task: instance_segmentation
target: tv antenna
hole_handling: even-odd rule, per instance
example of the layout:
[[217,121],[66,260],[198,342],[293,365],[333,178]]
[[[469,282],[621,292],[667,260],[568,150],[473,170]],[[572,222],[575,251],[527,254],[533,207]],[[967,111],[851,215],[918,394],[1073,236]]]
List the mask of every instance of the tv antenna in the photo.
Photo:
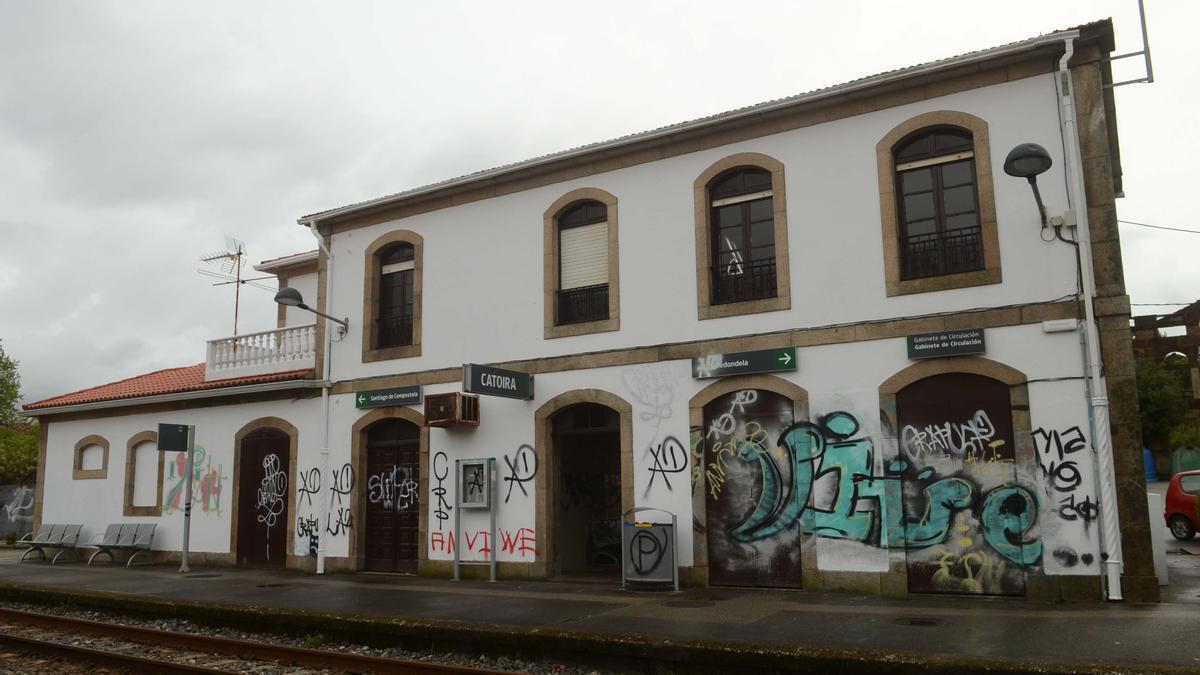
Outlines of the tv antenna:
[[245,242],[225,234],[225,250],[202,256],[200,260],[208,264],[217,266],[219,272],[203,269],[197,270],[199,274],[224,280],[211,285],[216,286],[233,284],[235,288],[235,304],[233,334],[237,336],[240,299],[240,289],[242,285],[246,284],[272,292],[278,290],[257,282],[273,277],[267,276],[245,279],[241,278],[246,256]]

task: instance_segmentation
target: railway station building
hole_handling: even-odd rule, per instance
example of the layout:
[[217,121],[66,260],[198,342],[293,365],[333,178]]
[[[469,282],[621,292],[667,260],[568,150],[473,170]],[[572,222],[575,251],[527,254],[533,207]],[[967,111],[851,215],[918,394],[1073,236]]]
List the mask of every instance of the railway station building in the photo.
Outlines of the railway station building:
[[[1130,330],[1114,202],[1123,189],[1109,57],[1114,45],[1111,22],[1104,21],[565,151],[300,218],[318,236],[317,249],[260,263],[283,287],[276,330],[210,340],[205,363],[152,373],[25,405],[42,422],[35,521],[84,524],[87,538],[118,522],[153,522],[158,559],[179,558],[185,483],[193,485],[192,563],[451,576],[455,562],[495,562],[499,579],[621,579],[621,573],[652,575],[671,565],[683,584],[852,591],[900,597],[916,593],[1009,595],[1036,600],[1113,598],[1157,600],[1141,456]],[[1044,224],[1027,178],[1006,173],[1006,157],[1025,143],[1041,145],[1051,163],[1036,179],[1048,218]],[[159,423],[195,425],[195,463],[188,477],[182,453],[157,451]],[[629,546],[629,522],[670,522],[674,530],[648,528]],[[1083,237],[1085,285],[1080,286],[1074,239]],[[1103,377],[1089,378],[1089,344]]]

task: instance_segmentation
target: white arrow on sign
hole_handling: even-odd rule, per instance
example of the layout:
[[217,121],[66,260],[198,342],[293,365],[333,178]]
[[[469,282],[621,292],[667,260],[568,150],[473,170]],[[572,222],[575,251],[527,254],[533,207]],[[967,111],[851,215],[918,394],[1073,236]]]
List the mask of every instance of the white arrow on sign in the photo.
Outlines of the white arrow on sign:
[[358,396],[358,403],[361,404],[365,403],[367,401],[367,397],[365,393],[360,393]]
[[785,365],[789,365],[792,358],[790,354],[784,353],[778,360],[783,362]]

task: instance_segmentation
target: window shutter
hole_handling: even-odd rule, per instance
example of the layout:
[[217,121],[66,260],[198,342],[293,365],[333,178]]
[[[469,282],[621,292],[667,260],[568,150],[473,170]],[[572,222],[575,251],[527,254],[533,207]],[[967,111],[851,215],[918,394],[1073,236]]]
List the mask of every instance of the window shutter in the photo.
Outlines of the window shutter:
[[606,221],[567,229],[560,231],[560,249],[561,271],[560,290],[566,290],[600,284],[606,284],[608,280],[608,229]]

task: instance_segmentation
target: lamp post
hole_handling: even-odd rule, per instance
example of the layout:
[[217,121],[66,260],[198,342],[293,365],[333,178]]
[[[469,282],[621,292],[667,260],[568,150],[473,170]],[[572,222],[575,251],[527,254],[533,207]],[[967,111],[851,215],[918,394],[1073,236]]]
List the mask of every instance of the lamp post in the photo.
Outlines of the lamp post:
[[[1102,378],[1099,337],[1094,308],[1095,282],[1091,259],[1090,240],[1082,183],[1082,164],[1072,165],[1072,150],[1077,150],[1077,140],[1072,135],[1064,134],[1067,138],[1066,150],[1068,175],[1068,196],[1077,207],[1084,211],[1084,217],[1077,219],[1073,209],[1047,220],[1045,208],[1035,178],[1049,169],[1053,163],[1047,151],[1036,143],[1023,143],[1013,148],[1005,158],[1004,169],[1009,176],[1027,179],[1034,194],[1043,227],[1054,227],[1054,237],[1075,248],[1078,285],[1077,297],[1084,302],[1085,311],[1082,339],[1087,373],[1085,380],[1089,402],[1089,418],[1096,460],[1096,486],[1099,504],[1101,558],[1107,582],[1106,591],[1109,600],[1122,601],[1121,580],[1122,559],[1113,453],[1106,388]],[[1063,225],[1078,227],[1076,239],[1062,237]]]
[[[331,384],[331,359],[332,335],[328,325],[325,332],[324,359],[322,393],[323,414],[322,419],[322,444],[319,470],[323,480],[329,473],[328,468],[330,412],[329,395]],[[299,307],[339,325],[339,336],[344,336],[349,329],[349,318],[339,319],[312,308],[305,304],[301,293],[295,288],[286,287],[279,289],[274,300],[281,305]],[[318,533],[317,574],[325,574],[326,535],[328,528],[328,491],[321,490],[319,498]],[[319,240],[324,250],[323,241]]]

